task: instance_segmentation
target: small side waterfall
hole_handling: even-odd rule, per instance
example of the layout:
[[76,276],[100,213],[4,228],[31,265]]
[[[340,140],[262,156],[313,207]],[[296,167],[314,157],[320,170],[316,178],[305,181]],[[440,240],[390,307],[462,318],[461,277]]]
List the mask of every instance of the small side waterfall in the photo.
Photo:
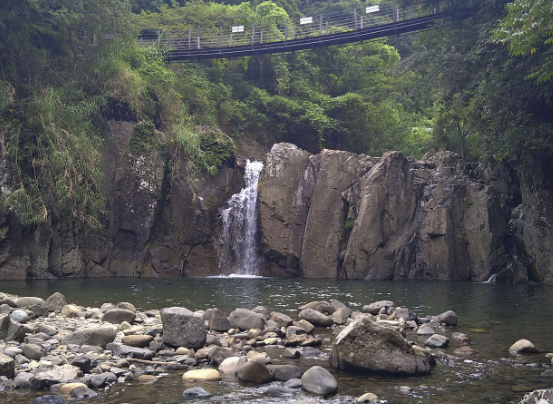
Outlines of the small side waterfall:
[[230,268],[230,273],[237,275],[257,275],[261,258],[258,251],[258,216],[257,205],[259,176],[263,168],[263,163],[261,162],[247,160],[245,170],[245,187],[238,193],[232,196],[228,202],[227,207],[221,214],[223,225],[219,249],[219,268],[221,272],[228,273],[226,268]]

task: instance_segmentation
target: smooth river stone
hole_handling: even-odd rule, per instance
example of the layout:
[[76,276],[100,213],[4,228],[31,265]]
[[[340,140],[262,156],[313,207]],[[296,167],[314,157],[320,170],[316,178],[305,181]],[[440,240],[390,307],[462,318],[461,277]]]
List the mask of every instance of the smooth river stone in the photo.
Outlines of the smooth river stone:
[[151,341],[153,341],[153,337],[148,335],[129,335],[122,338],[123,345],[124,344],[133,347],[144,347],[148,346]]
[[521,339],[516,342],[509,348],[509,352],[512,354],[528,354],[537,353],[538,351],[533,344],[529,340],[525,339]]
[[183,374],[182,379],[184,381],[216,381],[221,380],[221,374],[215,369],[196,369],[194,370],[190,370]]

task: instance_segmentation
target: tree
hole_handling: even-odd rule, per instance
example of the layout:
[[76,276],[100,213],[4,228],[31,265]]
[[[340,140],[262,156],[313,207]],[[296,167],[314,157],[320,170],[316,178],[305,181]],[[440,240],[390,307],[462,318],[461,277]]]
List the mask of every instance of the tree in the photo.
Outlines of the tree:
[[550,80],[553,76],[553,6],[551,1],[543,0],[517,0],[507,5],[508,14],[499,24],[492,37],[497,42],[507,43],[511,52],[514,56],[531,55],[539,55],[540,53],[544,55],[536,69],[531,73],[529,77],[534,78],[539,83]]

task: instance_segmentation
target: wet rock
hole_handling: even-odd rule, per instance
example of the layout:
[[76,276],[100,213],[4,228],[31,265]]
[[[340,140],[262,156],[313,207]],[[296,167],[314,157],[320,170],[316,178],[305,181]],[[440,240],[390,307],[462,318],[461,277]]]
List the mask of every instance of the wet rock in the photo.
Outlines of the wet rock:
[[544,404],[553,403],[553,389],[542,389],[540,390],[536,390],[530,393],[525,395],[519,403],[520,404]]
[[261,363],[253,362],[245,362],[238,372],[238,376],[239,380],[249,383],[258,384],[262,384],[267,383],[271,381],[273,377],[267,366]]
[[380,301],[374,302],[368,305],[363,306],[362,311],[365,313],[369,313],[375,315],[379,314],[381,310],[381,309],[385,308],[386,309],[390,307],[395,307],[395,303],[393,301],[387,300],[384,300]]
[[265,392],[266,395],[274,397],[283,397],[290,396],[296,394],[296,391],[291,389],[291,388],[284,386],[270,386]]
[[89,345],[98,346],[104,348],[109,343],[113,342],[116,336],[116,331],[112,327],[104,326],[103,327],[85,328],[75,331],[65,336],[62,340],[63,345],[75,344],[76,345]]
[[521,339],[516,342],[509,348],[509,352],[512,354],[530,354],[537,353],[538,351],[535,347],[529,340],[525,339]]
[[455,332],[451,334],[452,338],[461,342],[469,342],[471,341],[469,337],[466,334],[458,332]]
[[137,381],[140,383],[148,384],[153,383],[156,381],[157,381],[157,377],[151,374],[142,374],[138,376]]
[[379,401],[377,396],[375,394],[371,393],[365,393],[357,399],[357,403],[375,403]]
[[129,346],[133,347],[137,347],[139,348],[148,346],[153,340],[153,337],[148,335],[129,335],[122,338],[122,343]]
[[396,319],[403,319],[406,323],[409,321],[416,321],[417,319],[417,314],[412,311],[406,308],[401,307],[403,308],[397,308],[394,313],[396,317]]
[[117,376],[111,372],[104,372],[106,373],[97,374],[93,374],[90,376],[89,383],[92,387],[96,388],[100,388],[105,386],[105,385],[117,382]]
[[136,313],[132,311],[123,309],[115,308],[104,313],[102,317],[102,321],[107,322],[114,324],[120,324],[126,321],[130,324],[133,323],[136,317]]
[[221,332],[226,332],[232,327],[228,319],[223,312],[216,308],[215,309],[211,309],[206,312],[206,315],[208,315],[208,325],[209,329],[214,331]]
[[194,387],[184,391],[182,394],[183,398],[208,397],[209,395],[203,388],[199,387]]
[[454,350],[454,354],[458,355],[467,356],[468,356],[473,354],[477,352],[472,348],[468,346],[463,346],[465,347],[458,348]]
[[295,379],[291,379],[284,383],[285,386],[291,388],[300,388],[302,387],[302,383],[301,379],[297,378],[293,378]]
[[425,345],[431,348],[441,348],[445,347],[449,345],[449,340],[447,337],[437,334],[435,334],[429,338],[425,341]]
[[160,314],[163,326],[163,340],[165,344],[174,347],[184,347],[194,349],[198,349],[203,347],[205,343],[207,330],[203,318],[184,308],[176,307],[165,308],[160,311]]
[[24,344],[22,347],[23,355],[29,359],[34,360],[40,360],[40,359],[44,354],[44,350],[41,346],[34,344]]
[[70,395],[73,399],[78,400],[82,400],[86,398],[93,398],[97,396],[98,394],[94,391],[89,388],[85,385],[81,383],[76,383],[79,385],[77,386],[76,386],[71,390]]
[[425,375],[430,373],[431,367],[426,357],[415,352],[413,348],[399,331],[380,325],[366,318],[360,318],[347,326],[336,338],[332,344],[332,351],[330,357],[330,363],[335,367],[342,370],[354,372],[359,371],[380,373],[396,375]]
[[301,311],[298,315],[299,319],[305,320],[316,326],[327,327],[332,326],[334,323],[332,319],[318,311],[311,309],[306,309]]
[[13,358],[6,355],[2,353],[0,353],[0,376],[5,376],[9,378],[13,378],[14,377],[15,369],[15,362]]
[[53,395],[49,395],[47,396],[43,396],[35,399],[28,404],[68,404],[68,402],[63,398],[59,396]]
[[272,321],[273,321],[278,324],[279,327],[283,327],[285,328],[293,324],[293,322],[292,318],[285,314],[277,312],[273,313],[270,319]]
[[87,388],[86,384],[74,382],[76,383],[67,383],[60,386],[59,393],[61,394],[65,394],[70,395],[73,390],[79,387],[82,387]]
[[273,379],[277,381],[287,381],[291,379],[297,378],[301,378],[303,373],[302,369],[296,366],[290,365],[267,365],[268,369],[270,370],[273,375]]
[[438,315],[438,319],[443,323],[449,326],[456,326],[458,322],[458,318],[455,312],[450,310],[445,312]]
[[193,369],[195,370],[190,370],[184,373],[182,377],[182,381],[217,381],[221,379],[221,374],[215,369]]
[[118,343],[111,343],[106,346],[106,349],[111,350],[116,356],[123,357],[130,357],[139,359],[150,360],[153,358],[153,352],[146,348],[139,348],[128,346]]
[[244,331],[251,329],[263,329],[265,323],[265,319],[262,315],[251,310],[241,309],[236,309],[230,314],[229,319],[232,327],[237,328]]
[[206,336],[206,346],[222,346],[222,342],[221,341],[216,335],[208,334]]
[[292,348],[286,348],[284,351],[284,357],[287,358],[299,358],[301,355],[301,351],[300,349]]
[[301,378],[302,388],[312,393],[325,396],[336,393],[338,388],[337,381],[331,373],[325,369],[319,366],[314,366],[306,371]]
[[227,358],[234,357],[238,356],[232,349],[219,347],[214,347],[216,348],[211,349],[208,354],[208,357],[216,367],[222,364]]
[[435,334],[435,330],[433,328],[426,324],[422,325],[417,331],[417,335],[425,336],[428,335],[433,335]]

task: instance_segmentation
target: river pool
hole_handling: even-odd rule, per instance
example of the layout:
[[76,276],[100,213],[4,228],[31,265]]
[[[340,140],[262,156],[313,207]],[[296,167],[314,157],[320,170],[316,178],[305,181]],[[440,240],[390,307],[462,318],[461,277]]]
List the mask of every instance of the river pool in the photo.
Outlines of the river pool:
[[[553,351],[553,302],[553,288],[539,285],[511,285],[444,282],[311,280],[264,278],[136,279],[110,278],[106,279],[82,279],[58,281],[1,282],[0,292],[46,298],[56,291],[63,293],[69,303],[97,307],[106,302],[130,301],[140,310],[179,306],[194,310],[216,307],[228,314],[235,308],[252,308],[259,305],[288,314],[294,318],[299,306],[314,300],[338,299],[355,311],[376,300],[392,300],[398,305],[409,307],[420,316],[436,315],[446,310],[454,310],[459,316],[459,326],[447,330],[448,337],[454,330],[468,334],[477,353],[469,357],[454,356],[453,351],[463,345],[450,338],[450,347],[441,350],[447,355],[440,359],[431,376],[418,378],[386,378],[337,372],[330,368],[338,380],[339,392],[335,397],[322,398],[303,393],[287,398],[272,398],[264,395],[267,386],[244,386],[233,378],[214,384],[198,384],[213,394],[209,399],[185,401],[189,403],[264,403],[275,402],[298,403],[354,403],[362,393],[371,392],[390,403],[518,403],[527,390],[550,387],[535,378],[552,364],[544,353]],[[120,384],[108,395],[103,394],[89,401],[100,404],[124,404],[184,403],[181,392],[189,387],[180,380],[181,373],[170,373],[150,385]],[[322,354],[312,354],[295,360],[297,365],[306,369],[314,365],[327,365],[329,342],[333,330],[320,330],[319,335],[328,341],[321,348]],[[507,352],[510,345],[521,338],[529,338],[542,353],[529,356],[513,357]],[[13,393],[0,392],[0,403],[29,403],[36,393],[17,391]],[[274,363],[291,363],[282,357],[282,348],[266,348]]]

